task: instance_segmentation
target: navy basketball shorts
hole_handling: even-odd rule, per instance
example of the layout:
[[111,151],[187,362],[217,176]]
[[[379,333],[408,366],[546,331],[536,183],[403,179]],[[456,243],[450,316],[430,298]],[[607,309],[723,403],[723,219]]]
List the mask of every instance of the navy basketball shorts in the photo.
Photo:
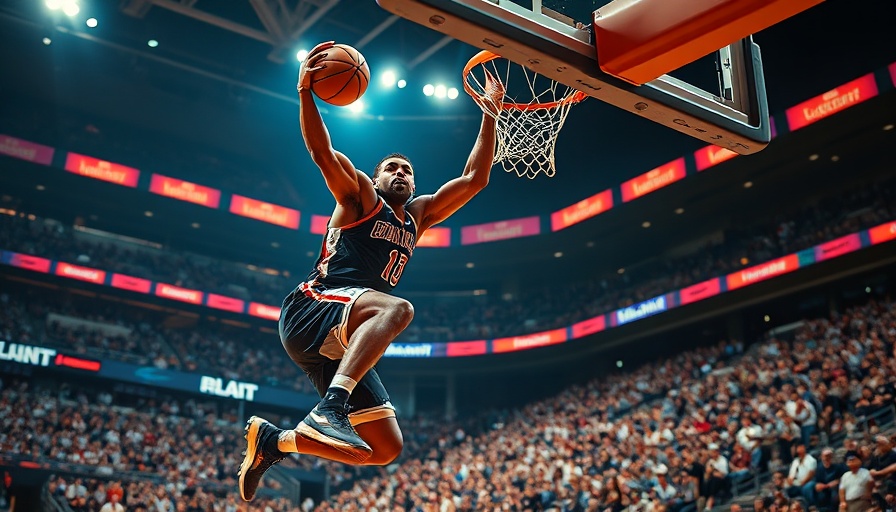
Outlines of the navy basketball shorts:
[[[279,325],[281,342],[289,356],[308,376],[319,395],[323,397],[338,368],[349,342],[347,332],[349,315],[354,302],[364,293],[372,289],[361,287],[345,287],[331,288],[303,283],[284,299]],[[360,380],[349,398],[350,413],[349,417],[352,424],[357,425],[389,417],[395,417],[395,411],[387,392],[375,368],[371,368]]]

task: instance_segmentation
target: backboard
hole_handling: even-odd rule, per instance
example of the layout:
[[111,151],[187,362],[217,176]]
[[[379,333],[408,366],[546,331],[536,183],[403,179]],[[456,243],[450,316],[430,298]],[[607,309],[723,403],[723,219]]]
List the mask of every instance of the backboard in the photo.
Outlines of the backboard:
[[[493,53],[600,100],[683,133],[742,154],[750,154],[762,150],[770,141],[770,127],[760,51],[748,33],[722,48],[708,48],[702,56],[717,50],[718,92],[709,92],[665,74],[640,84],[617,73],[607,73],[598,61],[602,52],[598,35],[620,36],[613,42],[617,51],[621,39],[625,56],[626,35],[603,22],[627,9],[627,14],[632,14],[631,6],[646,5],[646,0],[617,0],[593,12],[591,20],[573,20],[562,14],[543,7],[540,0],[518,1],[500,0],[377,0],[379,5],[394,14]],[[692,19],[683,19],[680,26],[653,28],[670,45],[684,46],[694,42],[694,38],[676,43],[676,38],[688,32],[680,30],[682,25],[692,31],[698,27]],[[764,0],[764,4],[813,4],[822,0]],[[767,17],[736,28],[742,32],[762,24],[771,25]],[[654,49],[652,64],[662,63],[666,55]],[[698,0],[678,0],[673,2],[686,10]],[[699,17],[704,26],[713,17],[701,12]],[[712,4],[735,4],[736,0],[723,0]],[[653,25],[665,23],[663,19],[654,19]],[[605,43],[605,53],[609,54],[610,43]],[[741,9],[746,2],[741,0],[736,4]],[[640,18],[636,29],[642,34]],[[704,46],[714,41],[697,41]],[[774,12],[771,16],[787,16]]]

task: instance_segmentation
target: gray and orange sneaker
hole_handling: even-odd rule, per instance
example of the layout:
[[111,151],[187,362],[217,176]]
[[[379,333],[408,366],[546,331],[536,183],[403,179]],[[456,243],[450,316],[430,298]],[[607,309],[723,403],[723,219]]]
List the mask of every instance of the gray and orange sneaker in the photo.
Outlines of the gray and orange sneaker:
[[305,437],[333,448],[352,457],[359,464],[367,460],[372,454],[372,449],[357,433],[351,424],[347,413],[348,405],[329,406],[319,403],[303,420],[296,428],[297,432]]

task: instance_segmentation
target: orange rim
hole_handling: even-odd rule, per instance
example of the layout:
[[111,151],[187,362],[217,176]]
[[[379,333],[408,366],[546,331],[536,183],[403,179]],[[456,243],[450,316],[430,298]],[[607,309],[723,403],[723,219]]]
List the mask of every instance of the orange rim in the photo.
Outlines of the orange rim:
[[[557,101],[540,103],[528,103],[502,102],[502,108],[524,111],[528,111],[542,109],[550,109],[569,104],[577,103],[588,97],[585,93],[577,90],[575,93],[563,99]],[[464,67],[463,74],[464,90],[472,97],[483,97],[472,89],[467,78],[473,69],[478,66],[502,57],[487,50],[482,50],[471,58]]]

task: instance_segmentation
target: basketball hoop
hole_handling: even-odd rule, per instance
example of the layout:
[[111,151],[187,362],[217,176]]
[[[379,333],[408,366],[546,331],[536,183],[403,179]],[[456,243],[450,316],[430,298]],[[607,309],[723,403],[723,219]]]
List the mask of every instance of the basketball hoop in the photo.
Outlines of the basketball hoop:
[[522,66],[488,51],[481,51],[468,61],[464,69],[464,89],[472,97],[487,102],[491,101],[485,94],[485,75],[486,71],[505,85],[505,97],[500,109],[481,109],[496,120],[497,145],[495,155],[495,162],[500,162],[506,172],[514,171],[520,177],[534,178],[541,172],[552,178],[556,172],[554,154],[557,137],[572,106],[586,98],[585,93],[559,83]]

